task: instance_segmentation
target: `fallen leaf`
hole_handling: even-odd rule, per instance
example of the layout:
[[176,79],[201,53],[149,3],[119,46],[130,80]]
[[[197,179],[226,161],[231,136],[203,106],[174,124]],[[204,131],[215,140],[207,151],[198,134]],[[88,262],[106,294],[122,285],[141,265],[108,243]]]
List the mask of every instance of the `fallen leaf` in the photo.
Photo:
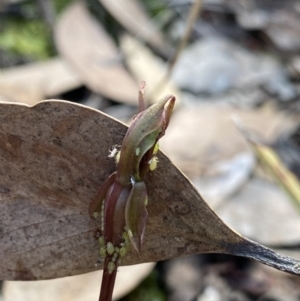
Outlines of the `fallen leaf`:
[[152,52],[136,39],[129,35],[123,35],[120,41],[120,47],[125,55],[126,59],[126,63],[130,70],[137,80],[142,79],[146,81],[150,85],[147,85],[147,95],[151,102],[153,103],[167,94],[172,94],[176,95],[177,100],[181,100],[180,92],[177,88],[171,81],[166,78],[167,70],[167,65],[163,61],[163,60],[155,56]]
[[[98,111],[82,106],[62,101],[44,101],[32,107],[16,104],[0,104],[0,207],[0,279],[15,280],[33,280],[54,278],[79,274],[101,269],[97,237],[100,225],[88,215],[88,205],[102,183],[115,169],[114,160],[108,158],[108,151],[113,145],[120,144],[128,127]],[[150,174],[146,181],[149,197],[148,211],[149,215],[144,243],[139,257],[133,250],[122,262],[123,265],[157,261],[189,254],[213,252],[233,254],[252,258],[281,270],[300,275],[300,262],[281,255],[241,236],[226,226],[209,207],[189,181],[170,161],[166,156],[161,153],[158,155],[159,163],[157,170]]]
[[167,43],[165,38],[161,32],[156,27],[154,22],[150,18],[139,2],[135,0],[99,0],[108,11],[131,33],[146,42],[147,42],[167,57],[171,55],[173,51],[172,47]]
[[185,48],[181,53],[173,69],[171,77],[176,85],[182,89],[190,91],[195,94],[215,95],[221,95],[233,89],[240,91],[249,89],[253,91],[269,83],[278,70],[280,70],[280,66],[277,61],[271,58],[270,56],[254,54],[233,42],[220,37],[207,37],[196,41]]
[[254,30],[258,31],[261,30],[273,43],[277,47],[279,51],[288,52],[298,52],[300,47],[299,38],[299,28],[300,24],[299,19],[299,10],[297,6],[298,5],[297,1],[282,1],[274,2],[260,1],[249,3],[249,5],[238,5],[238,1],[231,1],[230,6],[236,16],[238,24],[243,28],[247,30]]
[[254,140],[248,140],[255,151],[257,157],[261,163],[267,170],[271,175],[277,182],[277,183],[283,187],[290,197],[296,209],[300,212],[300,184],[298,179],[295,174],[288,170],[284,165],[280,158],[277,154],[276,151],[266,144],[260,143]]
[[295,55],[297,56],[292,57],[288,66],[289,71],[292,75],[293,76],[297,78],[299,78],[300,74],[300,57],[299,55]]
[[[99,288],[102,277],[102,271],[95,271],[87,274],[57,279],[36,281],[5,281],[3,287],[3,301],[9,301],[13,300],[24,301],[41,301],[63,301],[67,300],[78,301],[94,301],[98,299],[99,295]],[[124,267],[119,268],[113,295],[113,300],[118,299],[124,296],[134,289],[152,270],[156,264],[153,263],[142,264]]]
[[117,48],[112,40],[97,21],[90,15],[82,2],[76,2],[67,8],[56,25],[55,30],[55,39],[58,50],[70,63],[78,73],[83,81],[89,88],[95,92],[117,101],[125,102],[131,104],[136,104],[137,85],[123,66]]
[[251,147],[259,162],[266,171],[284,190],[289,196],[296,210],[300,213],[300,183],[296,175],[286,167],[279,156],[273,148],[265,141],[258,135],[253,132],[249,130],[238,120],[235,121],[240,131],[244,137]]
[[32,105],[46,98],[55,96],[80,86],[81,85],[81,81],[77,74],[73,71],[63,59],[56,57],[58,58],[51,59],[47,61],[33,63],[1,70],[0,75],[0,92],[1,100],[4,100],[12,102],[20,102]]
[[300,24],[299,20],[299,16],[293,18],[293,14],[280,14],[273,17],[271,21],[265,29],[265,33],[267,36],[274,44],[280,51],[287,52],[293,52],[297,53],[300,49],[300,38],[299,40],[300,35],[299,28]]
[[267,245],[276,245],[278,246],[299,244],[300,238],[300,222],[299,215],[289,200],[288,196],[276,184],[261,178],[254,176],[244,186],[238,193],[215,208],[216,212],[228,225],[236,230],[243,235]]
[[215,208],[223,201],[230,198],[234,194],[241,189],[244,184],[248,181],[252,173],[255,166],[255,157],[249,152],[245,152],[236,155],[232,158],[228,160],[224,161],[219,161],[213,164],[210,164],[205,173],[200,177],[194,178],[192,179],[193,183],[207,202],[209,202],[209,205]]
[[[250,152],[250,147],[235,126],[232,117],[237,116],[247,125],[251,126],[263,138],[271,141],[276,139],[283,132],[292,129],[297,123],[293,118],[277,111],[274,107],[266,106],[256,110],[243,110],[235,108],[225,103],[200,103],[190,108],[184,108],[179,111],[172,117],[172,121],[168,129],[168,133],[160,143],[161,149],[168,154],[174,163],[190,177],[200,177],[210,165],[216,162],[227,160],[242,152]],[[174,141],[177,141],[175,148]]]

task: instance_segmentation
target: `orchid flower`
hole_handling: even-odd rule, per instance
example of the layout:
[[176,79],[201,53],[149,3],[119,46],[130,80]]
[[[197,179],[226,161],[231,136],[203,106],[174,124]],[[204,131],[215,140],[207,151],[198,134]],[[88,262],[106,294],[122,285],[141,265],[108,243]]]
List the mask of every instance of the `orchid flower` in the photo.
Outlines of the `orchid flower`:
[[111,301],[117,271],[121,258],[125,257],[131,245],[139,254],[142,246],[148,214],[146,208],[148,201],[147,189],[144,180],[147,173],[155,169],[158,161],[156,155],[158,148],[158,141],[164,134],[169,123],[175,102],[175,96],[168,95],[145,110],[144,95],[145,82],[142,82],[139,92],[139,114],[135,116],[124,138],[121,148],[119,152],[114,148],[111,152],[110,157],[115,157],[117,164],[117,170],[109,176],[107,180],[101,186],[89,207],[89,212],[92,217],[100,219],[102,234],[99,239],[99,249],[100,255],[104,260],[103,277],[99,301]]

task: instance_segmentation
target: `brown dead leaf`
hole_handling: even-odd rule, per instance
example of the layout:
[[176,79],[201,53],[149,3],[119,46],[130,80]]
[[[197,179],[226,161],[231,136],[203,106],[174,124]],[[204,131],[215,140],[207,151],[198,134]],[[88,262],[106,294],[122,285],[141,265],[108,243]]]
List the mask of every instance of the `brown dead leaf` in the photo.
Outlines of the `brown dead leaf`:
[[[179,111],[172,117],[172,122],[168,129],[168,134],[160,143],[161,149],[167,153],[176,165],[191,177],[201,176],[207,167],[208,169],[210,164],[228,159],[242,152],[250,151],[249,146],[243,137],[237,129],[232,118],[237,115],[245,124],[250,126],[253,130],[262,135],[262,137],[268,140],[274,140],[282,133],[292,128],[297,124],[293,119],[278,111],[274,107],[268,106],[262,108],[258,110],[242,110],[223,103],[203,103],[190,108],[186,108]],[[178,142],[174,148],[174,141]]]
[[230,226],[237,230],[241,234],[268,245],[278,246],[291,245],[297,245],[300,240],[300,222],[299,215],[289,200],[288,195],[277,185],[264,179],[254,176],[243,186],[244,187],[228,200],[221,203],[216,209],[217,214]]
[[165,38],[162,34],[156,27],[154,22],[150,18],[139,2],[135,0],[99,0],[103,5],[130,33],[147,42],[167,57],[169,57],[172,53],[172,47],[167,43]]
[[79,73],[84,83],[93,91],[115,100],[132,104],[136,104],[136,93],[138,85],[134,81],[122,65],[118,51],[114,43],[101,26],[88,12],[83,3],[77,2],[68,7],[58,22],[55,29],[55,35],[56,45],[59,51]]
[[2,69],[0,73],[0,96],[2,101],[16,102],[20,102],[32,105],[48,97],[52,97],[75,88],[81,85],[81,81],[77,74],[69,67],[65,61],[60,58],[55,58],[44,62],[38,62],[6,69]]
[[147,93],[148,97],[152,103],[153,103],[167,94],[173,94],[177,96],[176,105],[181,99],[180,92],[175,85],[166,77],[167,73],[167,66],[160,58],[156,56],[146,47],[136,39],[131,36],[127,34],[122,36],[120,40],[120,46],[126,58],[126,63],[130,70],[137,80],[142,79],[149,83],[147,87]]
[[250,143],[259,161],[267,171],[272,177],[285,191],[289,195],[290,199],[293,203],[296,210],[300,213],[300,183],[296,175],[286,167],[282,161],[279,156],[273,148],[265,142],[258,140],[252,139],[246,136],[247,141]]
[[[54,278],[79,274],[101,269],[102,265],[99,261],[97,236],[99,224],[88,215],[88,205],[102,183],[115,169],[114,160],[108,158],[108,151],[114,144],[121,144],[127,127],[119,122],[96,110],[62,101],[44,101],[32,107],[16,104],[0,104],[0,207],[0,279],[17,280],[33,280]],[[300,275],[300,262],[278,254],[256,243],[244,238],[226,226],[208,206],[188,180],[163,154],[159,154],[159,162],[158,169],[151,173],[146,181],[149,196],[148,217],[145,239],[140,257],[133,250],[121,263],[125,265],[155,261],[190,254],[211,252],[226,253],[250,257],[279,269]]]

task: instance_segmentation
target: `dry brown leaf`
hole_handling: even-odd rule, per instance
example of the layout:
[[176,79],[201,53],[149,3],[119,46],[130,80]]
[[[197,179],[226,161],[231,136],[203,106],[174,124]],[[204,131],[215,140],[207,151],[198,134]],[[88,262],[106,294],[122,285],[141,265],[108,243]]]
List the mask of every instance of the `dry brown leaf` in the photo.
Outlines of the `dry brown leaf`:
[[269,175],[276,181],[278,185],[282,187],[289,196],[294,205],[296,210],[300,213],[300,183],[296,175],[286,167],[274,148],[266,141],[245,127],[241,122],[237,120],[237,125],[242,134],[251,147],[259,162]]
[[55,35],[56,45],[59,51],[70,63],[80,75],[83,82],[92,90],[114,100],[120,101],[132,104],[136,104],[137,85],[122,65],[118,51],[114,43],[101,26],[88,12],[83,3],[77,1],[66,10],[56,25],[55,30]]
[[[44,101],[32,107],[16,104],[0,104],[0,206],[0,279],[15,280],[27,280],[48,279],[85,273],[103,268],[98,256],[98,242],[96,237],[99,233],[99,224],[88,215],[88,205],[102,183],[115,168],[114,160],[108,159],[108,151],[114,144],[121,144],[127,127],[119,122],[98,111],[82,106],[62,101]],[[156,261],[189,254],[212,252],[225,253],[249,257],[282,270],[300,274],[300,262],[278,254],[256,243],[242,237],[226,226],[208,206],[188,180],[163,154],[159,154],[159,165],[157,170],[149,175],[146,184],[148,188],[149,200],[148,210],[149,216],[144,244],[139,257],[133,250],[121,263],[125,265]]]
[[[32,281],[5,281],[3,288],[3,301],[10,301],[14,300],[23,301],[64,301],[68,300],[77,301],[94,301],[98,299],[99,295],[99,288],[102,276],[102,270],[81,275],[50,280]],[[145,263],[142,264],[124,267],[119,268],[113,295],[113,300],[118,299],[126,295],[138,285],[152,270],[155,265],[154,263]]]
[[[168,129],[168,134],[160,143],[161,149],[167,153],[175,164],[191,177],[200,176],[211,163],[230,158],[241,152],[250,151],[249,146],[243,137],[237,129],[232,119],[234,116],[238,116],[245,124],[250,126],[253,130],[262,135],[266,139],[270,141],[274,140],[283,132],[293,127],[296,123],[293,119],[279,112],[272,107],[265,107],[259,110],[251,111],[238,109],[223,103],[219,104],[213,103],[202,103],[193,107],[180,110],[172,117],[172,122]],[[174,148],[174,141],[178,142]]]
[[155,23],[152,21],[139,2],[135,0],[99,0],[112,15],[131,33],[146,42],[147,42],[167,57],[169,57],[172,53],[172,47],[168,44],[160,31],[155,27]]
[[300,240],[300,220],[297,212],[289,200],[287,195],[275,184],[258,177],[252,177],[243,187],[242,189],[228,200],[221,203],[216,209],[217,214],[229,225],[244,235],[265,244],[281,246],[288,245],[297,245]]
[[142,79],[146,81],[150,85],[147,85],[147,93],[148,97],[152,103],[153,103],[167,94],[172,94],[176,95],[177,100],[177,104],[181,99],[180,92],[172,82],[166,78],[167,72],[167,65],[159,58],[155,56],[152,52],[136,39],[129,35],[123,35],[120,42],[120,46],[125,55],[126,59],[126,63],[130,70],[137,80]]
[[60,58],[55,58],[50,60],[42,62],[38,62],[16,67],[14,67],[7,69],[2,69],[0,73],[0,96],[2,101],[20,102],[32,105],[48,97],[52,97],[78,87],[81,85],[81,81],[79,77],[68,65],[65,61]]

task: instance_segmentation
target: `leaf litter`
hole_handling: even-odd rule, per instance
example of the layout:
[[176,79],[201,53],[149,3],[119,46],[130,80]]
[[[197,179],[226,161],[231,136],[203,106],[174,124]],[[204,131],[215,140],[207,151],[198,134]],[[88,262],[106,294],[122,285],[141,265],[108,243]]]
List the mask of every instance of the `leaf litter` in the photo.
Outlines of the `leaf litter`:
[[[126,126],[98,111],[66,102],[53,100],[42,102],[32,107],[10,104],[1,104],[0,109],[1,132],[0,145],[0,158],[2,167],[0,172],[1,202],[1,230],[0,243],[3,247],[1,253],[0,278],[12,280],[29,280],[48,279],[79,274],[101,269],[102,265],[98,261],[98,246],[97,238],[99,225],[90,219],[87,209],[90,201],[103,181],[114,169],[114,160],[108,159],[108,151],[112,145],[120,144],[126,131]],[[149,175],[148,184],[149,190],[149,216],[143,248],[139,258],[133,251],[121,264],[125,265],[162,260],[179,256],[200,253],[225,253],[252,258],[278,269],[296,274],[300,273],[299,261],[286,257],[241,236],[226,226],[205,202],[190,182],[170,161],[166,156],[160,153],[158,170]]]
[[[288,101],[292,98],[290,96],[296,94],[294,93],[290,94],[291,90],[288,86],[292,85],[293,91],[299,94],[297,88],[297,82],[293,83],[290,82],[290,75],[292,74],[284,73],[284,81],[280,80],[277,79],[282,77],[280,75],[279,78],[276,74],[272,75],[273,74],[269,75],[272,77],[272,89],[273,90],[275,86],[277,91],[271,91],[271,89],[267,87],[263,87],[261,90],[259,86],[258,87],[259,82],[254,82],[254,85],[252,87],[245,89],[243,88],[232,91],[234,95],[236,100],[234,102],[233,99],[234,97],[230,100],[231,104],[233,104],[236,106],[241,107],[243,101],[243,106],[246,104],[247,107],[249,107],[249,104],[252,109],[254,105],[261,104],[263,100],[264,101],[268,100],[274,103],[274,101],[283,100]],[[211,1],[207,1],[210,3],[203,3],[203,10],[204,14],[201,14],[201,15],[197,21],[197,25],[195,25],[193,36],[191,40],[195,39],[195,34],[200,35],[198,34],[203,35],[204,32],[204,38],[207,34],[207,31],[205,34],[205,28],[207,28],[207,26],[212,26],[211,20],[207,19],[207,16],[212,16],[212,20],[216,19],[220,21],[220,19],[219,15],[226,16],[228,16],[228,12],[230,15],[232,12],[236,13],[236,16],[239,23],[240,19],[238,18],[243,17],[243,12],[242,10],[247,13],[248,12],[252,13],[253,12],[254,17],[256,17],[262,11],[261,8],[249,11],[246,6],[244,7],[239,6],[235,4],[234,3],[234,2],[229,5],[225,3],[221,3],[217,4],[217,8],[229,8],[229,10],[224,10],[221,15],[220,12],[216,12],[218,9],[215,12],[215,4],[211,5]],[[277,51],[278,50],[280,51],[279,52],[285,51],[288,49],[296,49],[298,41],[295,38],[291,39],[290,37],[293,37],[293,34],[290,36],[286,29],[289,31],[289,25],[288,25],[284,28],[283,26],[281,29],[286,30],[284,31],[288,33],[287,34],[280,34],[275,37],[276,38],[281,39],[284,43],[281,45],[275,41],[272,37],[272,35],[268,36],[276,42],[270,47],[275,47]],[[213,26],[219,33],[223,34],[227,30],[226,36],[230,36],[233,37],[235,41],[242,42],[238,39],[242,37],[240,35],[236,36],[232,36],[233,31],[232,30],[232,23],[230,20],[230,25],[224,18],[223,21],[219,22],[220,23],[213,22]],[[248,31],[248,32],[243,33],[247,35],[246,42],[246,43],[250,41],[250,44],[246,45],[245,43],[244,48],[251,49],[252,54],[253,52],[256,56],[260,53],[256,47],[261,46],[261,44],[266,44],[266,41],[257,43],[258,41],[253,40],[252,38],[256,39],[252,33]],[[240,192],[244,192],[248,191],[248,194],[251,194],[252,198],[256,198],[256,195],[253,195],[253,191],[258,191],[260,189],[255,189],[256,185],[251,185],[253,181],[258,180],[256,182],[257,186],[264,185],[265,181],[262,181],[262,179],[257,180],[256,177],[255,179],[251,179],[249,183],[245,185],[247,186],[242,187],[242,191]],[[274,211],[276,211],[278,206],[272,211],[272,208],[262,209],[266,217],[263,219],[267,220],[265,221],[274,220]],[[233,212],[235,212],[237,207],[233,205],[236,204],[240,204],[241,201],[238,197],[235,204],[234,198],[229,201],[233,201],[234,202],[229,202],[229,206],[232,205],[230,210],[228,210],[228,214],[231,215],[237,215]],[[268,229],[263,227],[263,229],[258,231],[257,241],[267,242],[268,241],[263,238],[265,237],[266,238],[265,232],[269,230],[266,230]],[[294,14],[297,15],[297,11],[296,2],[290,1],[292,2],[286,2],[288,3],[283,5],[285,6],[289,6],[291,7]],[[258,27],[259,34],[266,33],[267,36],[269,34],[268,33],[266,29],[266,23],[262,25],[260,25],[261,28]],[[272,7],[270,6],[264,6],[264,4],[256,3],[255,6],[263,5],[263,14],[268,13],[268,10]],[[273,25],[274,32],[277,32],[280,28],[276,28],[277,24],[270,24],[273,23],[268,20],[269,24],[267,29],[272,27]],[[297,101],[296,103],[286,102],[284,105],[288,107],[290,106],[295,108],[297,111]],[[220,156],[220,159],[224,162],[231,160],[231,158],[235,158],[230,156],[228,160],[228,153],[225,152],[225,159],[224,161],[224,157]],[[196,95],[197,101],[201,100],[205,100],[206,102],[207,98],[206,95]],[[191,150],[196,150],[196,146],[194,146],[194,140],[192,140],[192,144],[186,144],[190,151]],[[252,219],[251,216],[248,216],[249,222],[253,224],[253,221],[255,221],[255,226],[257,223],[257,216],[254,216]],[[293,238],[294,236],[295,241],[297,241],[297,231],[294,229],[288,233],[290,234],[294,234]],[[181,14],[181,12],[185,10],[183,8],[183,10],[178,7],[175,6],[174,12]],[[228,100],[228,95],[226,95],[222,94],[221,97],[223,102],[227,102]],[[218,140],[222,137],[224,132],[226,132],[222,129],[220,133],[216,137],[217,141]],[[33,101],[32,103],[34,103],[33,99],[36,97],[33,93],[31,96],[29,94],[28,97],[29,101]],[[174,142],[173,143],[173,149],[178,147],[178,145],[184,145],[182,136],[181,139],[178,140],[182,141],[174,147]],[[209,122],[218,123],[218,118],[214,118],[210,120],[207,121]],[[273,187],[272,190],[275,194],[276,193],[274,185],[266,185],[267,188]],[[274,10],[275,14],[281,14],[281,8],[278,7],[277,11]],[[210,97],[208,98],[211,102],[215,102],[215,97]],[[275,99],[273,96],[270,100],[270,95],[268,95],[264,92],[266,91],[274,96],[275,94]],[[250,198],[250,202],[249,203],[249,198],[247,202],[242,202],[243,204],[247,203],[247,205],[251,204],[251,196]],[[6,189],[5,187],[1,187],[1,191],[3,191],[3,193],[6,193]],[[233,223],[232,226],[236,229],[240,231],[242,229],[237,226],[236,228]],[[198,80],[201,82],[206,78],[206,74],[204,74],[204,77]],[[279,239],[278,242],[281,241],[282,243],[286,243],[286,240]],[[69,47],[68,50],[72,52],[74,49],[73,47]],[[281,63],[279,67],[280,71],[284,68]],[[282,219],[282,224],[286,224],[285,219]],[[271,240],[277,239],[277,237],[273,236],[275,237],[270,237]],[[250,184],[251,188],[247,190],[247,188],[248,184]],[[286,47],[286,46],[286,41],[291,44]],[[135,94],[133,98],[132,96],[133,102],[135,102]],[[234,155],[238,156],[239,153],[234,152]],[[188,168],[185,167],[186,170],[189,170],[191,166],[188,166]],[[282,197],[282,194],[278,193],[278,197]],[[278,295],[276,295],[276,300],[280,299]],[[280,53],[276,56],[278,63],[278,56],[280,56]],[[168,156],[172,154],[168,151],[167,150]],[[8,143],[13,144],[13,140],[12,140]],[[102,179],[97,183],[100,185]],[[224,296],[222,291],[221,295],[227,300]],[[243,209],[243,210],[239,212],[245,212],[245,209]],[[286,238],[290,236],[291,235],[285,235]],[[195,130],[195,128],[192,128],[193,133]],[[207,126],[204,126],[205,130],[207,129]],[[197,136],[201,131],[199,130],[199,132],[197,132]],[[59,138],[56,142],[59,144]],[[228,141],[226,142],[225,140],[225,143],[229,145]],[[279,219],[274,222],[276,224],[280,218]],[[294,5],[295,9],[292,8],[292,5]],[[288,85],[283,82],[287,81]],[[285,200],[284,196],[281,201]],[[272,14],[268,14],[268,16],[272,16]],[[174,137],[173,141],[177,141]],[[261,198],[263,194],[260,194],[260,198]],[[253,211],[253,208],[249,207],[251,208],[249,209]],[[281,53],[281,58],[284,58]],[[180,124],[180,122],[179,121],[175,122]],[[292,54],[291,59],[294,58]],[[284,96],[283,98],[281,95],[282,93]],[[211,288],[209,285],[207,289]],[[164,138],[167,139],[168,135]],[[278,6],[278,3],[274,5]],[[284,18],[280,19],[284,21]],[[210,33],[207,35],[211,35],[211,31]],[[297,73],[296,75],[294,74],[293,76],[297,76]],[[211,82],[209,82],[209,85],[211,85]],[[286,95],[290,95],[287,98]],[[121,99],[120,99],[120,101],[125,101]],[[253,124],[256,124],[255,120]],[[202,140],[202,143],[206,142]],[[223,206],[226,206],[225,202]],[[282,232],[284,236],[284,231],[282,231]],[[113,98],[111,95],[108,96]],[[233,18],[231,17],[231,15],[229,19]],[[205,20],[203,21],[203,16]],[[98,93],[103,93],[102,91]],[[104,179],[106,177],[103,177],[103,181]],[[289,221],[290,219],[290,214],[289,216]],[[243,232],[244,234],[248,232]],[[185,97],[185,94],[182,96]],[[283,227],[280,229],[283,230]],[[200,257],[203,258],[203,255]],[[176,18],[177,20],[178,22],[178,18]],[[255,22],[255,18],[253,19]],[[292,18],[288,19],[292,20]],[[258,55],[259,59],[260,55]],[[69,59],[69,63],[71,62]],[[283,87],[281,88],[279,89],[279,87]],[[265,91],[262,89],[266,89]],[[104,95],[108,95],[106,94],[104,93]],[[170,133],[168,130],[168,134]],[[251,234],[251,238],[253,237]],[[290,294],[289,292],[289,296],[291,296]],[[290,15],[293,17],[295,16]],[[295,257],[297,258],[296,254]],[[261,2],[264,3],[264,1]],[[287,13],[290,14],[290,12]],[[181,19],[184,20],[184,18]],[[228,26],[229,24],[230,28]],[[89,67],[89,65],[86,66]],[[89,71],[88,68],[87,71]],[[83,76],[83,74],[80,75]],[[279,90],[281,91],[277,92]],[[240,194],[239,197],[241,197]],[[217,14],[218,16],[215,15]],[[178,32],[177,35],[178,37]],[[292,44],[294,43],[295,45]],[[289,117],[288,120],[289,122]],[[188,154],[190,153],[185,153]],[[264,201],[264,196],[263,199]],[[298,278],[293,278],[296,279]],[[254,186],[254,190],[253,189]]]
[[[58,51],[70,64],[78,73],[83,83],[89,87],[93,91],[109,98],[130,104],[136,104],[136,92],[138,86],[130,75],[123,66],[120,54],[116,46],[111,38],[102,27],[90,14],[85,6],[83,2],[76,2],[68,7],[60,18],[55,27],[55,40]],[[115,82],[118,82],[118,89],[115,88]]]

